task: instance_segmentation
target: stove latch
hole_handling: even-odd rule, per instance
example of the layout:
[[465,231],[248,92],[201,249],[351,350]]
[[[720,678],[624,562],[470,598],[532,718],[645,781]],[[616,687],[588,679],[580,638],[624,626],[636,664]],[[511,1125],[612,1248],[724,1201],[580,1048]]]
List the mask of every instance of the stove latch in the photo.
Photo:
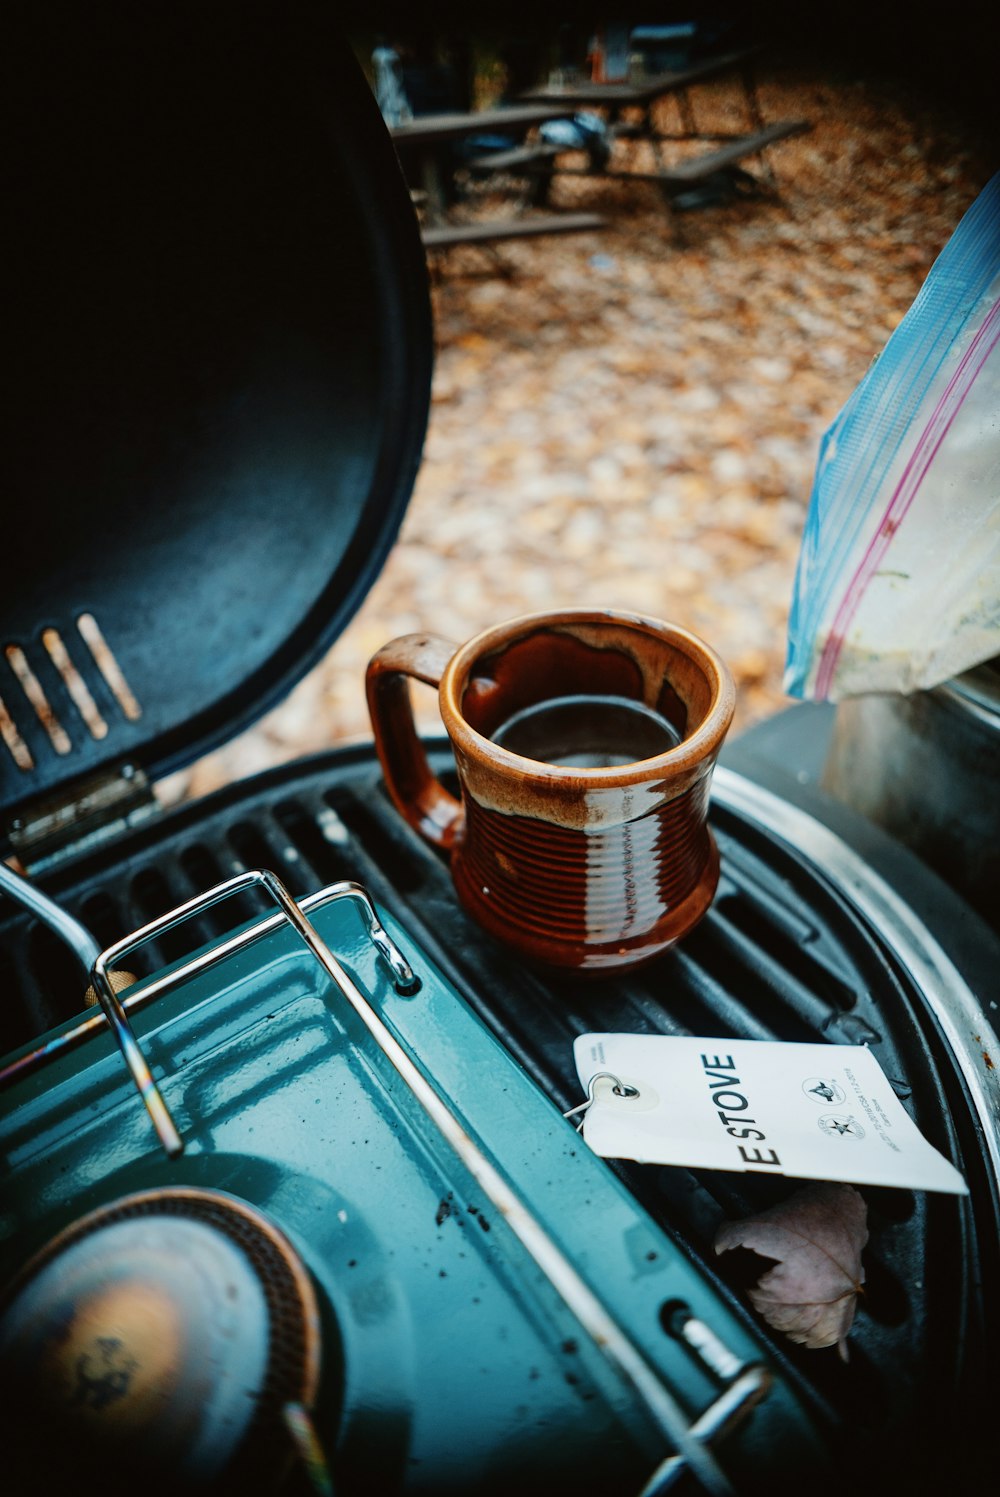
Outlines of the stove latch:
[[73,783],[68,794],[54,795],[33,803],[29,809],[22,809],[5,828],[10,849],[17,857],[23,870],[34,878],[42,875],[71,853],[75,854],[117,837],[159,811],[160,807],[146,773],[132,762],[127,761],[97,775]]

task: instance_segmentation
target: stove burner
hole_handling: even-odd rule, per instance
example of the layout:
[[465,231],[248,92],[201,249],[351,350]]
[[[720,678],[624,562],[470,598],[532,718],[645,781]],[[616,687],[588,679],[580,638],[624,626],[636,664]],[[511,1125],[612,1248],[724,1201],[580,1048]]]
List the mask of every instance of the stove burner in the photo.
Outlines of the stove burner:
[[123,1485],[140,1467],[157,1484],[201,1488],[252,1471],[255,1487],[264,1469],[276,1480],[292,1455],[286,1409],[312,1405],[319,1375],[318,1308],[309,1276],[291,1244],[265,1216],[236,1198],[204,1189],[174,1188],[129,1195],[82,1218],[54,1238],[21,1272],[0,1306],[0,1371],[15,1400],[14,1432],[23,1467],[34,1483],[72,1471],[76,1479],[90,1466]]

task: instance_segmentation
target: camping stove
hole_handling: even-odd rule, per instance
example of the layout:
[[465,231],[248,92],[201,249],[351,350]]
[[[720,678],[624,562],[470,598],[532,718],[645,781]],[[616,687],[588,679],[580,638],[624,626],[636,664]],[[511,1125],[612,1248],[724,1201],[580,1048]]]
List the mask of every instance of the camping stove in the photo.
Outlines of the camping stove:
[[[164,812],[150,788],[256,719],[333,646],[392,545],[421,459],[433,343],[425,260],[413,209],[370,89],[323,6],[304,0],[176,0],[170,7],[20,7],[12,46],[14,272],[7,359],[17,375],[8,449],[20,524],[8,526],[0,614],[0,837],[22,907],[0,897],[0,1424],[4,1491],[354,1493],[800,1493],[835,1461],[854,1491],[980,1480],[1000,1276],[995,1005],[998,939],[931,871],[815,789],[736,745],[715,776],[711,817],[722,869],[714,904],[693,933],[643,970],[583,984],[530,971],[464,916],[445,866],[392,809],[370,744],[313,757]],[[791,1345],[751,1313],[739,1253],[714,1256],[716,1229],[792,1193],[788,1179],[604,1162],[589,1151],[569,1117],[582,1105],[571,1045],[587,1030],[868,1044],[923,1133],[966,1176],[968,1197],[866,1188],[870,1235],[849,1360]],[[447,780],[451,753],[441,740],[431,758]]]
[[[402,822],[386,797],[373,751],[363,746],[291,766],[167,814],[48,879],[49,892],[108,941],[94,971],[109,1008],[106,974],[125,969],[137,979],[120,992],[123,1014],[154,1079],[162,1114],[130,1070],[101,1008],[78,1014],[83,981],[62,941],[25,912],[0,926],[9,1010],[25,1030],[64,1019],[4,1062],[3,1149],[9,1173],[2,1218],[5,1370],[39,1369],[70,1407],[42,1405],[46,1427],[84,1422],[81,1450],[95,1460],[92,1401],[127,1383],[155,1306],[178,1351],[164,1372],[167,1422],[147,1436],[163,1478],[229,1491],[253,1470],[260,1490],[491,1491],[530,1480],[555,1491],[789,1490],[836,1452],[877,1472],[974,1469],[989,1325],[995,1322],[998,1229],[995,1041],[975,990],[968,929],[961,954],[950,953],[874,869],[823,823],[736,772],[719,770],[712,815],[724,869],[714,908],[688,939],[644,972],[585,987],[528,972],[460,912],[446,868]],[[591,1029],[868,1043],[926,1135],[965,1172],[969,1198],[866,1188],[872,1237],[865,1254],[867,1282],[846,1366],[831,1352],[802,1352],[749,1314],[739,1277],[727,1278],[710,1251],[717,1223],[768,1204],[793,1187],[764,1177],[609,1164],[591,1155],[565,1114],[580,1102],[571,1053],[574,1035]],[[240,1264],[216,1266],[211,1247],[176,1239],[194,1281],[175,1281],[172,1256],[114,1234],[148,1221],[211,1234]],[[202,1358],[233,1382],[223,1325],[231,1285],[241,1297],[241,1389],[254,1414],[235,1421],[232,1392],[205,1397]],[[91,1309],[109,1278],[126,1307],[106,1359]],[[273,1302],[261,1241],[288,1287]],[[65,1344],[67,1282],[80,1326]],[[11,1437],[33,1427],[18,1402]],[[127,1476],[131,1446],[112,1442]]]

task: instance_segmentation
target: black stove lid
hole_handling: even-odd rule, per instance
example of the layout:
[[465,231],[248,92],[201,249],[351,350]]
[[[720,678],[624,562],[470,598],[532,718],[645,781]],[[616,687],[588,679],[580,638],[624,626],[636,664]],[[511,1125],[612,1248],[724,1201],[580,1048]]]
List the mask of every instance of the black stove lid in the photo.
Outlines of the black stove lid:
[[15,110],[8,136],[15,157],[7,213],[15,262],[8,273],[9,472],[2,510],[3,591],[0,606],[0,805],[9,812],[68,783],[128,760],[156,778],[197,757],[262,714],[323,654],[362,601],[396,534],[419,463],[429,400],[432,340],[425,260],[414,215],[381,115],[349,46],[324,18],[334,7],[274,0],[182,0],[138,6],[98,3],[21,7],[8,43]]

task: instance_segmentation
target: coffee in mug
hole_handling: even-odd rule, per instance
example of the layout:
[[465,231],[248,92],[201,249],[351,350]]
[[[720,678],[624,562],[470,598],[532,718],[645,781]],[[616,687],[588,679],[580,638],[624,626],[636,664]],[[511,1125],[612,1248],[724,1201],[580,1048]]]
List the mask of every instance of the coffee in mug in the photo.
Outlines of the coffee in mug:
[[667,719],[653,709],[624,697],[579,694],[557,698],[521,709],[491,734],[492,741],[511,752],[544,763],[569,768],[604,768],[632,763],[668,751],[680,742],[680,734]]

